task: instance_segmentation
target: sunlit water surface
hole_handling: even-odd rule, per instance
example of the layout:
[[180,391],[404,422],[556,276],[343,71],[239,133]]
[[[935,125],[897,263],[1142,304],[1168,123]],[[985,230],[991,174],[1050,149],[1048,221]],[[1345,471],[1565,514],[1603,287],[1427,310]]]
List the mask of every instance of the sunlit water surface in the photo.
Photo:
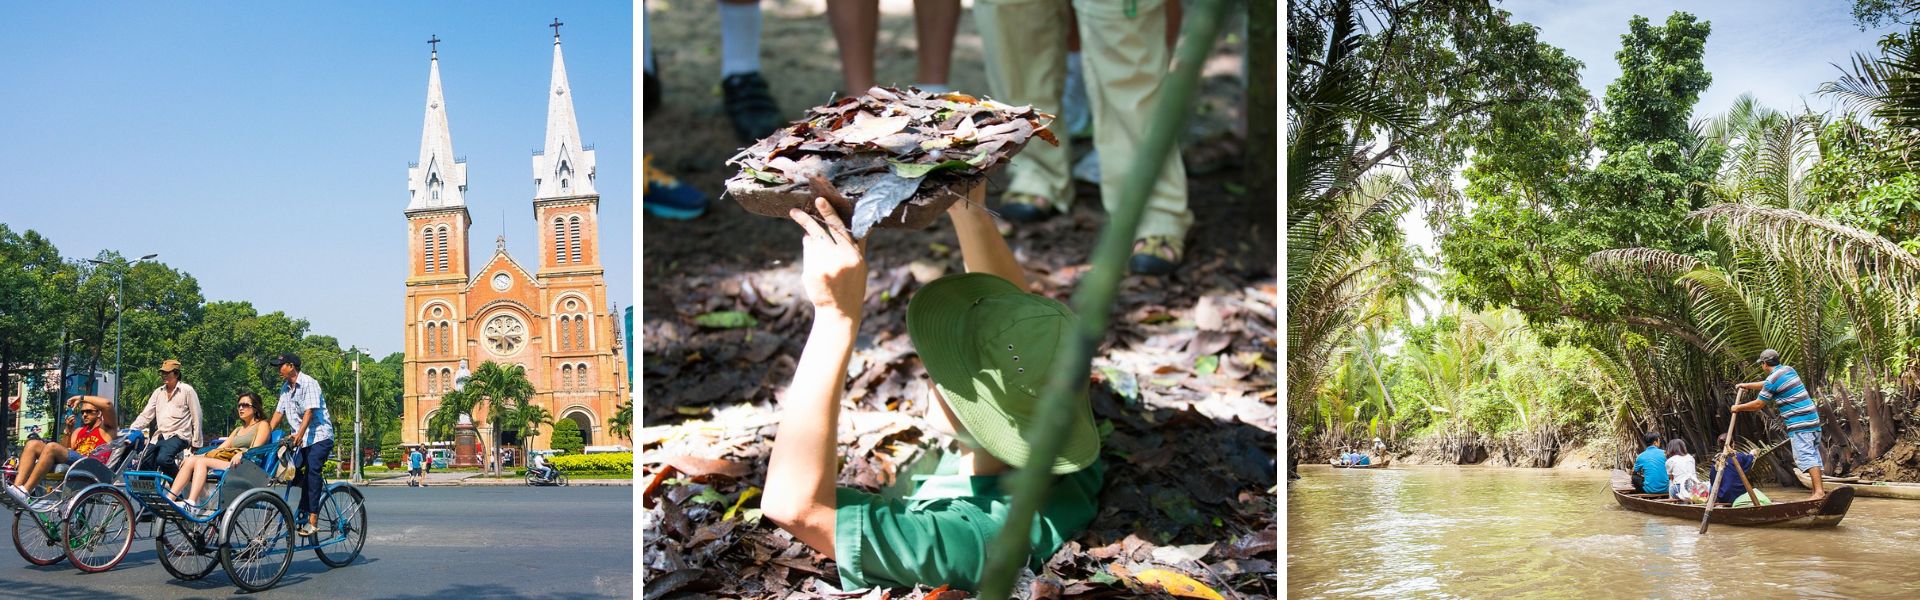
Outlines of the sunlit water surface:
[[[1698,533],[1698,522],[1625,510],[1610,496],[1607,471],[1412,466],[1362,471],[1303,465],[1302,478],[1287,484],[1288,598],[1416,597],[1587,598],[1920,598],[1920,501],[1857,497],[1841,525],[1828,529],[1778,529],[1714,525],[1705,536]],[[1776,501],[1805,497],[1805,490],[1762,488]]]

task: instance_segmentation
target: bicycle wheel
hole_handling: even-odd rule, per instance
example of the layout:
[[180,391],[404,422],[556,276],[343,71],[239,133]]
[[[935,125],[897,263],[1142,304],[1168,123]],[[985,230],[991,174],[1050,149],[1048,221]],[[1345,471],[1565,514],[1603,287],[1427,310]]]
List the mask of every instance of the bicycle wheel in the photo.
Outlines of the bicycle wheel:
[[289,569],[294,543],[292,512],[278,496],[268,491],[256,491],[229,505],[219,532],[218,557],[225,571],[238,588],[250,592],[257,592],[270,588],[280,580]]
[[217,564],[217,560],[205,539],[211,531],[211,526],[194,526],[190,529],[173,520],[156,518],[160,521],[159,530],[155,537],[157,554],[162,565],[170,575],[179,580],[190,581],[199,579],[210,573]]
[[60,530],[65,554],[74,566],[84,572],[95,573],[112,569],[128,555],[134,536],[134,518],[130,500],[114,488],[97,487],[86,492],[76,500],[61,522]]
[[21,556],[30,563],[39,566],[47,566],[55,564],[65,559],[65,552],[59,539],[58,527],[47,514],[19,510],[15,515],[12,531],[13,542]]
[[323,499],[318,512],[318,534],[330,539],[337,536],[345,538],[340,541],[323,545],[315,549],[316,556],[330,567],[345,567],[357,558],[364,544],[368,523],[363,496],[356,488],[343,486],[329,490]]

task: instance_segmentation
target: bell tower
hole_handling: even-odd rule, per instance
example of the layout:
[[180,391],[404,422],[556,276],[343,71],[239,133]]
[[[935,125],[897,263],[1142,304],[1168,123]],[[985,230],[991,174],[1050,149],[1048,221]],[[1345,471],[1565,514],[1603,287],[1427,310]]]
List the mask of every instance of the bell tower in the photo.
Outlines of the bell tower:
[[535,190],[534,206],[540,239],[539,271],[543,274],[597,274],[601,272],[597,248],[597,211],[599,196],[595,187],[596,163],[593,147],[583,144],[576,120],[571,88],[566,73],[559,31],[560,21],[549,26],[555,29],[550,84],[547,90],[548,105],[544,146],[532,159]]
[[[437,407],[444,385],[464,355],[465,305],[463,292],[469,277],[468,232],[472,222],[463,196],[467,190],[467,165],[453,151],[437,55],[438,37],[430,38],[429,78],[419,159],[407,167],[409,200],[404,213],[408,230],[409,277],[406,281],[405,383],[408,423],[403,424],[403,431],[412,433],[425,425],[413,422]],[[408,442],[420,441],[408,435]]]

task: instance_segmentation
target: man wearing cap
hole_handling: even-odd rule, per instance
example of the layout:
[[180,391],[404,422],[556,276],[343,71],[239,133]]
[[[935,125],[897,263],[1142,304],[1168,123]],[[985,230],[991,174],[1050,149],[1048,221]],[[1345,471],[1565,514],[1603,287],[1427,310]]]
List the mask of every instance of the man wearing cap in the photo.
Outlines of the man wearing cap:
[[1000,478],[1028,460],[1028,439],[1042,435],[1066,436],[1064,450],[1050,467],[1059,476],[1029,533],[1030,567],[1038,571],[1064,542],[1076,536],[1092,521],[1103,474],[1098,439],[1083,381],[1078,386],[1072,423],[1064,430],[1040,432],[1033,423],[1056,349],[1074,330],[1075,316],[1060,302],[1024,292],[1025,276],[983,205],[983,186],[977,186],[969,199],[950,209],[968,272],[936,280],[915,293],[907,309],[907,331],[934,384],[925,404],[930,424],[959,440],[960,449],[943,457],[933,475],[915,476],[912,494],[901,498],[836,487],[836,432],[843,381],[861,316],[867,277],[862,244],[853,241],[828,202],[815,200],[825,225],[797,209],[790,214],[805,229],[803,282],[815,308],[814,323],[793,380],[782,400],[783,412],[770,459],[762,505],[763,514],[804,543],[836,561],[843,589],[924,584],[972,590],[980,583],[989,545],[1005,522],[1012,501]]
[[143,410],[129,428],[136,431],[146,431],[151,425],[157,450],[148,455],[139,467],[143,470],[161,469],[171,476],[177,468],[176,458],[181,452],[203,446],[201,406],[195,388],[181,381],[180,361],[170,359],[163,362],[160,368],[163,384],[151,393]]
[[1759,392],[1756,400],[1732,406],[1732,412],[1752,411],[1772,404],[1779,412],[1785,424],[1796,469],[1807,471],[1812,479],[1812,499],[1819,499],[1825,496],[1821,475],[1823,463],[1820,439],[1821,430],[1819,418],[1813,400],[1793,368],[1782,364],[1778,351],[1766,348],[1754,363],[1769,368],[1769,375],[1760,381],[1737,384],[1738,389]]
[[284,418],[294,432],[283,441],[297,449],[294,460],[296,471],[294,482],[302,489],[299,511],[307,516],[297,533],[303,537],[316,534],[318,509],[324,485],[324,464],[334,445],[332,428],[320,386],[314,378],[300,371],[301,361],[295,354],[281,354],[269,363],[277,369],[283,380],[276,409],[268,427],[269,431],[276,430]]

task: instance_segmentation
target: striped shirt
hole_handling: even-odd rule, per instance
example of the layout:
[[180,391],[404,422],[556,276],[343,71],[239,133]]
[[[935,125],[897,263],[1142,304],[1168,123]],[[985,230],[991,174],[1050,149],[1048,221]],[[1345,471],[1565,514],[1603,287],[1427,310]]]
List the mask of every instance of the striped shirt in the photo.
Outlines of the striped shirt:
[[1814,403],[1794,369],[1784,364],[1776,367],[1764,381],[1758,398],[1775,407],[1779,412],[1789,432],[1820,430],[1820,422]]

